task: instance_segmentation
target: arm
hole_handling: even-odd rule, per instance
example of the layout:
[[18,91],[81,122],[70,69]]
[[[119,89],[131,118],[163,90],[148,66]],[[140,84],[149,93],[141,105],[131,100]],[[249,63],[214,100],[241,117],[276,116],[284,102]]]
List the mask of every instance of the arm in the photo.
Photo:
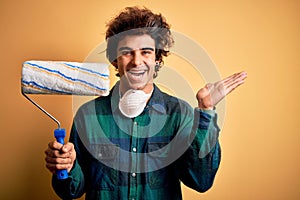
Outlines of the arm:
[[199,192],[204,192],[208,190],[212,185],[220,163],[221,156],[221,152],[218,140],[219,132],[220,130],[215,122],[217,117],[215,111],[200,111],[199,109],[195,109],[194,116],[195,114],[193,131],[196,133],[193,142],[183,156],[181,157],[180,162],[181,169],[180,178],[183,183],[189,187]]
[[232,75],[222,80],[212,84],[208,84],[203,88],[199,90],[196,96],[198,101],[198,109],[195,109],[194,117],[195,116],[193,129],[196,134],[191,146],[183,156],[181,161],[183,167],[180,179],[188,186],[200,192],[204,192],[210,188],[213,184],[214,179],[220,163],[221,155],[220,146],[218,140],[219,132],[220,130],[217,125],[217,116],[213,108],[227,95],[243,83],[247,76],[246,72],[241,72]]
[[67,157],[64,159],[70,162],[67,164],[61,164],[64,162],[58,156],[55,158],[51,157],[53,150],[53,146],[57,146],[57,142],[49,143],[49,147],[46,151],[46,157],[47,167],[50,171],[54,171],[57,169],[68,169],[69,175],[68,179],[62,180],[58,180],[55,174],[53,175],[52,180],[52,184],[53,188],[58,196],[59,196],[63,199],[71,199],[80,197],[84,192],[84,176],[80,166],[76,157],[76,152],[80,153],[78,146],[78,136],[74,125],[71,132],[70,141],[62,147],[58,147],[62,152],[65,148],[65,153],[61,154]]

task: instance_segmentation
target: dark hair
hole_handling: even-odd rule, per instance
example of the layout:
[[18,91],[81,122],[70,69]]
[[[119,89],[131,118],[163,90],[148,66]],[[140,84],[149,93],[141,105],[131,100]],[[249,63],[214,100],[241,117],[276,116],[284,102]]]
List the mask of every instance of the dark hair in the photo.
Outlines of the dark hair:
[[[160,64],[163,63],[163,56],[168,56],[169,52],[169,48],[173,45],[174,41],[170,29],[170,25],[167,23],[165,18],[160,14],[155,14],[150,10],[144,7],[143,8],[135,7],[126,7],[120,14],[110,21],[107,25],[106,37],[107,43],[107,47],[106,56],[111,63],[116,61],[117,57],[117,46],[119,41],[127,35],[139,35],[148,34],[154,39],[155,43],[156,53],[155,51],[156,59]],[[116,65],[116,69],[118,68]]]

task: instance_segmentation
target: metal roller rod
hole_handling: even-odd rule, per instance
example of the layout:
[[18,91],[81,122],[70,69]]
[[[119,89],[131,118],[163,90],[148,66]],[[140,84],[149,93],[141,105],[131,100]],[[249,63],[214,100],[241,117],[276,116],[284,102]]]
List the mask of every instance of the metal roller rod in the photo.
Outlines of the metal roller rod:
[[22,95],[26,98],[38,108],[49,117],[55,122],[57,123],[58,127],[59,130],[60,128],[60,122],[58,120],[45,110],[38,104],[31,99],[22,91]]

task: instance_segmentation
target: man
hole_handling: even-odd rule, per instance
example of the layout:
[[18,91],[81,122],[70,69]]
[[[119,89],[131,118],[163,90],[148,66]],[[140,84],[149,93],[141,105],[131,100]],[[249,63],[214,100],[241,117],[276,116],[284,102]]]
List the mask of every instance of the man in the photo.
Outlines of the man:
[[164,199],[182,199],[180,186],[180,182],[200,192],[204,192],[212,186],[220,161],[220,147],[218,141],[219,128],[216,123],[216,114],[214,110],[217,103],[233,90],[244,82],[246,76],[245,72],[238,73],[213,84],[208,84],[197,92],[198,108],[193,109],[184,101],[163,93],[153,82],[163,62],[163,56],[168,56],[168,49],[173,45],[173,41],[169,26],[164,18],[159,14],[155,14],[146,8],[128,7],[108,24],[108,29],[106,33],[107,45],[107,57],[116,68],[120,80],[112,89],[108,97],[100,97],[83,105],[76,114],[70,136],[70,142],[62,145],[55,141],[49,143],[46,153],[46,166],[52,172],[62,169],[67,169],[70,177],[65,180],[59,180],[53,175],[53,188],[60,197],[64,199],[78,198],[85,193],[87,199]]

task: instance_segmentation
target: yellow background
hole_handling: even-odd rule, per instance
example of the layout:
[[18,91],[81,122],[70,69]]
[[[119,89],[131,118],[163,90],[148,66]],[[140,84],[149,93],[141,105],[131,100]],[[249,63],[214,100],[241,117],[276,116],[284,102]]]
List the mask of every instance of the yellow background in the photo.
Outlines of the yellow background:
[[[283,199],[294,200],[300,199],[299,145],[300,139],[299,103],[300,91],[299,87],[300,61],[299,57],[300,47],[300,11],[300,2],[295,0],[243,1],[238,0],[218,1],[185,1],[163,0],[133,1],[59,0],[38,0],[18,1],[0,0],[1,48],[1,135],[0,156],[1,162],[0,199],[10,200],[37,199],[58,199],[50,186],[51,175],[44,166],[44,152],[48,142],[52,140],[56,125],[20,95],[20,82],[22,63],[29,59],[52,60],[83,61],[92,49],[104,39],[105,23],[121,9],[131,5],[145,5],[154,11],[163,13],[171,24],[173,29],[189,36],[203,46],[216,64],[222,77],[241,70],[246,70],[249,76],[245,85],[235,91],[226,99],[226,115],[220,138],[223,152],[221,165],[212,189],[201,195],[187,188],[182,189],[185,200],[203,199],[216,200],[222,199],[237,200],[279,200]],[[72,118],[72,98],[64,96],[40,96],[35,99],[62,122],[63,126],[69,131]],[[180,71],[184,71],[184,66],[175,66]],[[204,84],[199,81],[199,88]]]

